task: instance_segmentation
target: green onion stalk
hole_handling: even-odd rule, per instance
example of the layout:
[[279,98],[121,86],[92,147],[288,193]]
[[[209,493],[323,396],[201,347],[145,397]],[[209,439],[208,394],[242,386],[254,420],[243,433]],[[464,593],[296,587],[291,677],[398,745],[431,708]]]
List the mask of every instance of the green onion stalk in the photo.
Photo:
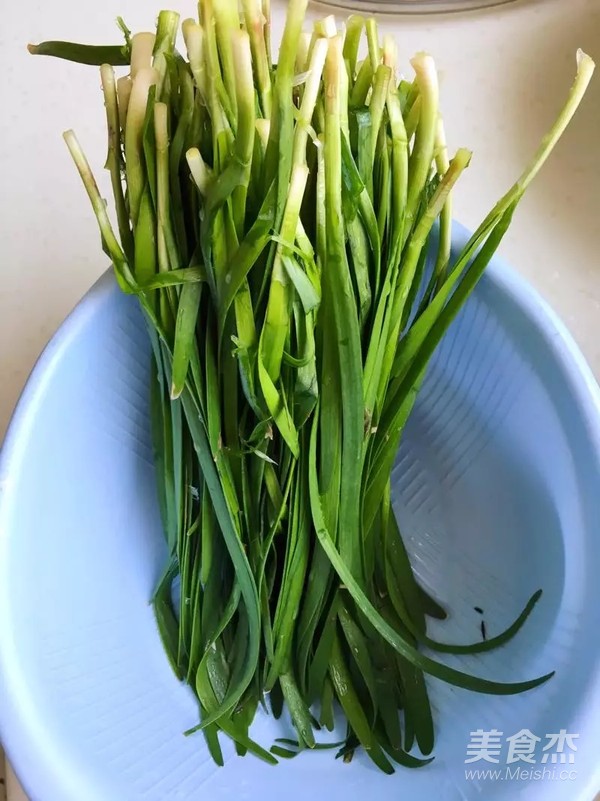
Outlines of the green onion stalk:
[[[223,765],[220,737],[231,737],[239,754],[250,752],[270,763],[319,746],[319,729],[333,729],[335,707],[341,708],[347,731],[338,753],[347,761],[360,746],[382,771],[427,765],[435,743],[426,675],[481,693],[518,694],[543,684],[553,674],[506,684],[463,673],[430,654],[478,654],[498,648],[519,632],[541,595],[538,590],[508,630],[483,642],[456,644],[435,641],[427,634],[427,620],[447,613],[417,582],[391,507],[390,476],[401,437],[432,355],[502,241],[518,203],[575,113],[593,73],[593,61],[580,51],[575,81],[562,111],[524,172],[483,221],[459,254],[451,251],[452,193],[472,154],[461,148],[450,159],[440,112],[437,73],[431,56],[421,52],[412,59],[413,80],[399,79],[395,41],[388,35],[381,41],[375,20],[352,15],[340,29],[329,16],[304,32],[306,0],[291,0],[276,65],[272,62],[268,0],[199,0],[199,19],[181,23],[186,56],[175,48],[181,20],[174,11],[161,11],[155,32],[130,33],[121,20],[125,45],[97,47],[60,42],[29,46],[32,52],[100,66],[108,133],[107,165],[114,197],[118,236],[74,132],[64,135],[87,192],[120,289],[137,297],[145,317],[153,354],[150,407],[160,508],[169,555],[153,598],[158,629],[173,671],[196,695],[200,721],[189,732],[201,730],[214,761]],[[297,738],[269,748],[251,739],[250,725],[267,696],[276,718],[287,707]],[[113,66],[130,65],[130,73],[116,78]]]

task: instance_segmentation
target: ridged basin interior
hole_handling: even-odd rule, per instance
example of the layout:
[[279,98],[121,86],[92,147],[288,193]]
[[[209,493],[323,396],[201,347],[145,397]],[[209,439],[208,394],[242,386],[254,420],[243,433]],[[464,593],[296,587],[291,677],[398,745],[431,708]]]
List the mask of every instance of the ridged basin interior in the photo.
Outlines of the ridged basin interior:
[[[32,798],[42,801],[187,801],[193,799],[323,799],[341,801],[363,798],[456,801],[460,799],[579,798],[595,769],[600,716],[592,723],[588,714],[598,701],[598,633],[600,629],[598,429],[579,369],[545,309],[516,282],[498,265],[485,278],[437,351],[404,437],[393,476],[394,506],[419,576],[451,613],[450,620],[430,627],[436,638],[469,642],[480,639],[481,606],[489,637],[507,626],[539,586],[545,593],[525,629],[506,648],[480,657],[443,657],[449,663],[498,680],[526,679],[555,668],[557,675],[546,686],[521,696],[498,698],[471,694],[431,680],[438,738],[434,764],[417,772],[399,769],[392,779],[379,774],[363,756],[344,766],[326,752],[307,754],[272,769],[253,758],[238,759],[227,745],[227,767],[218,770],[211,762],[201,736],[186,738],[181,733],[198,720],[192,694],[174,679],[163,653],[148,602],[165,556],[156,500],[148,417],[149,346],[135,300],[121,295],[107,274],[64,325],[36,369],[8,437],[0,474],[0,666],[2,737]],[[577,757],[580,784],[466,781],[464,763],[470,730],[495,728],[509,736],[526,727],[540,736],[564,728],[580,733]],[[252,734],[264,744],[291,733],[289,725],[259,714]]]

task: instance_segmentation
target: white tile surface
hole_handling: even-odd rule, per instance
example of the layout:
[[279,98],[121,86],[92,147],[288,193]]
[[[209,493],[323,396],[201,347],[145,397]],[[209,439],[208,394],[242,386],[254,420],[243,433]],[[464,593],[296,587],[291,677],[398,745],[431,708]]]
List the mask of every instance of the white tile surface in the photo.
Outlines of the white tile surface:
[[[99,248],[95,222],[60,135],[64,128],[75,128],[107,192],[108,182],[102,172],[105,143],[103,108],[98,79],[90,68],[28,57],[25,43],[56,37],[101,43],[119,40],[113,20],[121,12],[133,30],[147,28],[161,5],[143,0],[111,0],[83,5],[79,0],[55,0],[51,3],[22,0],[5,16],[0,33],[0,97],[3,111],[0,115],[0,238],[4,260],[0,288],[0,437],[33,362],[57,325],[106,266]],[[456,216],[473,227],[518,173],[560,106],[574,73],[576,47],[583,47],[600,62],[600,2],[596,0],[519,0],[505,9],[437,18],[386,19],[385,26],[396,33],[403,58],[423,48],[435,55],[442,74],[443,105],[451,146],[470,146],[476,154],[456,198]],[[600,377],[600,250],[597,245],[600,211],[600,73],[578,117],[525,200],[502,247],[502,254],[541,291],[568,324],[596,373]],[[9,776],[9,801],[25,801]],[[186,16],[194,13],[194,2],[172,2]],[[272,0],[276,15],[281,17],[284,0]]]

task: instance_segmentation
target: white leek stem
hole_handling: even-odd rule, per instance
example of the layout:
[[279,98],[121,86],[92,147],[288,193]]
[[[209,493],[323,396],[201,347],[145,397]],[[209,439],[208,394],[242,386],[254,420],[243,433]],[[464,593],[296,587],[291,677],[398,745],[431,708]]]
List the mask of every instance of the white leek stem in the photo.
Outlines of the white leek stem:
[[192,19],[186,19],[182,24],[182,31],[187,52],[190,66],[194,80],[202,98],[204,105],[208,105],[209,98],[208,93],[204,47],[205,45],[205,37],[203,27]]
[[134,35],[131,41],[131,60],[130,65],[131,78],[134,79],[141,70],[150,68],[152,64],[152,59],[156,38],[155,34],[150,32],[142,32]]
[[120,126],[122,131],[125,131],[128,107],[132,88],[132,81],[130,76],[122,76],[117,81],[117,94],[118,98],[119,120]]
[[205,196],[212,176],[211,172],[204,161],[198,149],[194,147],[189,149],[186,153],[186,158],[190,171],[192,177],[201,195]]

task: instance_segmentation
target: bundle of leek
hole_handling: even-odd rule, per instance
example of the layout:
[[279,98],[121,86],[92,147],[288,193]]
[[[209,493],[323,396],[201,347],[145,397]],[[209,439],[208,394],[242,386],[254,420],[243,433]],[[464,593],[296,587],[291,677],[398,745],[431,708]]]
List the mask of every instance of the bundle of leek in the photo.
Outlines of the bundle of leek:
[[[187,60],[177,51],[178,13],[161,11],[155,33],[131,35],[121,20],[125,46],[97,48],[51,41],[30,50],[100,66],[108,126],[108,157],[120,237],[118,242],[88,164],[72,131],[64,135],[89,195],[119,286],[140,300],[153,348],[151,412],[161,510],[170,558],[154,597],[157,624],[174,671],[197,695],[203,733],[215,762],[223,764],[219,731],[233,739],[239,753],[251,752],[270,762],[316,746],[314,730],[333,727],[334,701],[340,702],[348,730],[340,752],[347,758],[360,745],[383,771],[393,772],[392,761],[416,768],[429,760],[409,754],[415,742],[424,757],[433,752],[434,732],[424,673],[482,693],[511,694],[534,688],[550,676],[507,685],[465,674],[425,655],[421,647],[445,653],[478,653],[500,646],[519,630],[539,597],[537,592],[513,625],[499,637],[469,645],[441,644],[426,636],[426,616],[445,617],[443,609],[417,584],[390,505],[390,475],[400,438],[432,353],[469,295],[504,236],[519,201],[575,112],[593,72],[593,62],[580,52],[576,79],[564,108],[529,167],[485,219],[457,258],[451,259],[451,191],[471,156],[462,148],[449,160],[438,105],[438,83],[433,60],[423,52],[413,58],[414,80],[398,80],[396,43],[386,36],[381,44],[375,20],[352,15],[341,30],[327,17],[303,33],[306,0],[291,0],[276,66],[272,64],[268,0],[244,0],[241,15],[236,0],[200,0],[200,21],[182,22]],[[275,716],[287,705],[298,739],[267,750],[249,738],[249,727],[267,692]],[[112,65],[130,63],[131,74],[116,80]],[[180,602],[174,602],[174,581],[179,580]],[[358,60],[364,34],[366,57]]]

